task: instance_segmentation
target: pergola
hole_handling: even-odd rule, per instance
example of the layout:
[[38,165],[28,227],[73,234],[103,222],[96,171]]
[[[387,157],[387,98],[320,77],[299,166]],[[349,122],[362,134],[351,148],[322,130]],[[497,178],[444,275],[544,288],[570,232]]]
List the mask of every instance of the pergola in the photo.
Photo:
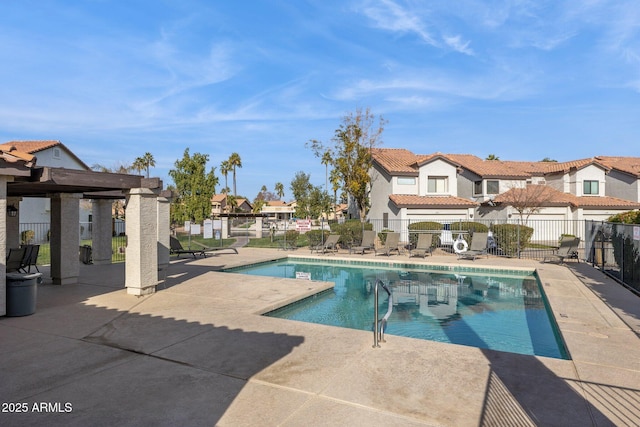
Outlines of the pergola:
[[[146,178],[136,175],[109,173],[49,167],[37,167],[33,155],[12,151],[0,151],[0,212],[5,212],[0,217],[0,260],[6,260],[7,249],[20,246],[19,215],[13,216],[6,215],[8,206],[17,206],[23,197],[43,197],[51,199],[51,281],[57,285],[77,283],[80,265],[78,253],[80,240],[79,205],[81,199],[92,199],[93,232],[92,251],[94,265],[111,263],[112,254],[111,235],[112,202],[117,199],[126,199],[126,231],[127,241],[126,250],[125,283],[128,294],[141,295],[154,292],[157,284],[164,279],[169,262],[169,204],[170,192],[162,190],[163,184],[159,178]],[[0,265],[0,316],[6,314],[6,262]]]

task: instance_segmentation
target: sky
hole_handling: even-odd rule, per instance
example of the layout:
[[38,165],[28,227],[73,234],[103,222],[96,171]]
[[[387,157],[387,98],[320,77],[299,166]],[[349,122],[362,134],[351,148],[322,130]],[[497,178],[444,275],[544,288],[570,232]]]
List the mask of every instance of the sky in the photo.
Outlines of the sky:
[[538,161],[547,158],[564,161],[598,156],[640,156],[640,8],[638,0],[490,0],[481,2],[474,0],[255,0],[233,1],[189,0],[19,0],[0,3],[0,142],[15,140],[59,140],[88,165],[125,166],[149,151],[157,162],[150,175],[162,178],[165,186],[172,183],[168,173],[185,152],[206,154],[220,181],[217,192],[225,185],[219,164],[236,151],[243,163],[237,171],[237,194],[253,200],[263,185],[272,192],[277,181],[285,184],[285,200],[291,200],[290,182],[300,170],[310,175],[313,185],[325,186],[325,167],[306,145],[312,138],[328,144],[347,114],[366,108],[387,121],[382,136],[382,148],[404,148],[421,155],[437,152],[473,154],[485,159],[490,153],[504,160]]

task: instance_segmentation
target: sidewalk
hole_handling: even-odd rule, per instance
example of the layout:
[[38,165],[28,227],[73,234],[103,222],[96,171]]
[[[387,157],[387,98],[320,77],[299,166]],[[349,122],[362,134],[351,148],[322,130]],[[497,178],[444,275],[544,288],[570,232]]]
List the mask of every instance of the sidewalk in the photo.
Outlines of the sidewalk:
[[[568,267],[530,261],[494,258],[460,261],[450,256],[426,257],[425,263],[536,268],[573,360],[527,356],[393,336],[374,350],[372,333],[259,316],[258,314],[330,287],[331,283],[269,278],[217,272],[222,268],[289,255],[310,257],[304,248],[294,252],[241,248],[238,254],[219,254],[202,259],[172,260],[167,281],[154,295],[139,297],[127,295],[124,286],[124,264],[81,267],[81,284],[58,287],[46,284],[39,287],[38,311],[29,317],[0,318],[0,395],[3,406],[0,418],[1,426],[49,425],[54,426],[120,425],[189,426],[481,426],[504,425],[585,426],[640,425],[640,300],[587,264],[568,263]],[[362,255],[340,254],[329,259],[363,259]],[[390,261],[409,262],[407,256],[393,256]],[[370,256],[379,262],[389,259]]]

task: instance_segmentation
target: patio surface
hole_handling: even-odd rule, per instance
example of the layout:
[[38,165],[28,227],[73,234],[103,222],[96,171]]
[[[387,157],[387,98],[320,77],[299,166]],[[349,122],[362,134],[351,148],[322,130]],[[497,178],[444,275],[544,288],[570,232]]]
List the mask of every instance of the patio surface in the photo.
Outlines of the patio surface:
[[[276,279],[217,272],[222,268],[286,256],[310,257],[307,248],[289,252],[265,249],[239,248],[239,255],[222,253],[202,259],[172,259],[167,280],[154,295],[139,297],[127,295],[124,286],[124,264],[82,266],[79,285],[54,286],[46,282],[39,286],[37,312],[27,317],[0,317],[1,426],[108,426],[214,426],[579,426],[640,425],[640,299],[585,263],[568,262],[567,266],[493,257],[466,261],[440,252],[425,259],[411,258],[411,263],[451,264],[537,269],[572,359],[566,360],[520,355],[393,336],[374,350],[372,333],[259,316],[265,311],[327,288],[333,284],[290,279]],[[340,254],[323,258],[370,258],[379,261],[409,261],[408,255],[381,256]]]

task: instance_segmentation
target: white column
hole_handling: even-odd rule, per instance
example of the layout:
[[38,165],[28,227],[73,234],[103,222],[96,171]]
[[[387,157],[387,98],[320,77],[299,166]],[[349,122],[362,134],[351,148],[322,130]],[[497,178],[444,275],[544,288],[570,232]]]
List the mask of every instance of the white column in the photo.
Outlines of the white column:
[[158,209],[157,196],[151,189],[138,188],[130,190],[126,210],[126,235],[127,235],[125,284],[127,288],[127,293],[135,295],[143,295],[153,293],[158,282],[158,237],[157,224],[158,220],[157,213]]
[[255,224],[256,230],[256,238],[260,239],[261,238],[263,237],[263,218],[261,217],[257,217],[255,218],[256,222]]
[[112,214],[112,210],[113,200],[95,199],[92,202],[92,254],[93,264],[99,265],[106,264],[111,264],[112,260],[112,239],[113,235]]
[[6,176],[0,176],[0,261],[0,316],[6,315],[6,265],[7,243],[7,180],[10,178]]
[[229,226],[230,222],[229,221],[229,217],[221,217],[221,228],[222,226],[221,234],[221,238],[226,240],[229,236]]
[[170,201],[165,197],[157,197],[157,232],[158,264],[158,280],[163,281],[166,279],[167,269],[169,265],[170,253]]
[[59,285],[78,283],[79,269],[79,251],[80,237],[79,214],[79,202],[83,194],[73,194],[63,193],[51,195],[51,238],[50,242],[51,262],[51,275],[53,283]]

